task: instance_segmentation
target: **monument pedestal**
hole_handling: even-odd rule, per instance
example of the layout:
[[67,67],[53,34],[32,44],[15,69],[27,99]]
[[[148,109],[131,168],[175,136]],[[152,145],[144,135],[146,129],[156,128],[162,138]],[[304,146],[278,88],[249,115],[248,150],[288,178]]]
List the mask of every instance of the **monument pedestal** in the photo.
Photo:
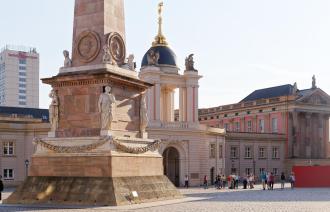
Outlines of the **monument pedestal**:
[[[8,204],[59,204],[82,205],[109,205],[114,206],[177,198],[183,197],[163,173],[162,158],[156,150],[160,142],[146,139],[130,139],[118,137],[94,137],[88,138],[84,137],[82,138],[58,138],[36,139],[36,152],[32,158],[32,163],[29,176],[21,186],[7,199],[4,202]],[[133,198],[133,192],[138,196]]]

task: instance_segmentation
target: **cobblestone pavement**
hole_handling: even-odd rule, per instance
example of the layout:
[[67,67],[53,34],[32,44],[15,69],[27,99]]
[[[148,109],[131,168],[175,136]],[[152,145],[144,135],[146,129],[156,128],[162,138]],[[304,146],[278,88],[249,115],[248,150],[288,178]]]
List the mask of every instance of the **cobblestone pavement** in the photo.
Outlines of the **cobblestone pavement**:
[[[235,190],[218,190],[211,188],[205,190],[201,188],[181,189],[181,191],[186,197],[185,199],[144,204],[119,207],[106,207],[71,209],[42,207],[42,206],[36,208],[27,206],[14,206],[0,205],[0,211],[75,211],[79,212],[92,211],[96,212],[109,211],[116,211],[161,212],[190,211],[194,212],[205,211],[216,211],[237,212],[241,211],[248,212],[256,212],[260,211],[264,212],[273,211],[281,211],[300,212],[305,211],[330,212],[330,188],[306,189],[296,189],[292,190],[288,188],[282,190],[278,188],[272,191],[263,191],[260,186],[256,186],[256,188],[251,190],[250,189],[246,190],[241,189]],[[8,191],[3,194],[4,199],[9,195],[11,191]]]

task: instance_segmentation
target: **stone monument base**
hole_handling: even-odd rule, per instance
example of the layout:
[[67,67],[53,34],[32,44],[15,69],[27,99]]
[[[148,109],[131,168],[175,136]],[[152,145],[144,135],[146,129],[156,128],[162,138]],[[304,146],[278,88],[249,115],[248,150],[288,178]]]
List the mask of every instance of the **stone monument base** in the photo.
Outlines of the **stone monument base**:
[[124,177],[47,177],[38,176],[34,177],[28,177],[9,198],[2,202],[6,204],[49,204],[89,206],[115,206],[165,200],[167,199],[182,198],[181,194],[169,180],[166,176]]

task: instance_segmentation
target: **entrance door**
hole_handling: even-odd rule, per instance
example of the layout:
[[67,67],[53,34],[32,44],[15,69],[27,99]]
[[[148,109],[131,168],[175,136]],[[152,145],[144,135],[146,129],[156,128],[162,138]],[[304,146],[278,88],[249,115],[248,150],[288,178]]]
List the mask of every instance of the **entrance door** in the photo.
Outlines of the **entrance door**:
[[214,185],[215,180],[214,175],[214,168],[213,166],[210,170],[210,179],[211,183],[210,181],[211,185]]
[[175,186],[179,187],[180,185],[180,174],[179,153],[176,148],[172,147],[170,147],[164,150],[163,156],[164,174],[168,177]]

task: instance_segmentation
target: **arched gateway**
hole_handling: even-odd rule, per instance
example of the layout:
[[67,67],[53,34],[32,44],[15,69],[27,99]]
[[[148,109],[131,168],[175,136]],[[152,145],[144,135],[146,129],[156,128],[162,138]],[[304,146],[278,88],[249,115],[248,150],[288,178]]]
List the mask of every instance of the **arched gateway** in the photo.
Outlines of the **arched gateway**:
[[175,186],[179,187],[180,185],[180,157],[179,153],[177,149],[173,147],[169,147],[164,150],[163,155],[164,174],[168,177]]

